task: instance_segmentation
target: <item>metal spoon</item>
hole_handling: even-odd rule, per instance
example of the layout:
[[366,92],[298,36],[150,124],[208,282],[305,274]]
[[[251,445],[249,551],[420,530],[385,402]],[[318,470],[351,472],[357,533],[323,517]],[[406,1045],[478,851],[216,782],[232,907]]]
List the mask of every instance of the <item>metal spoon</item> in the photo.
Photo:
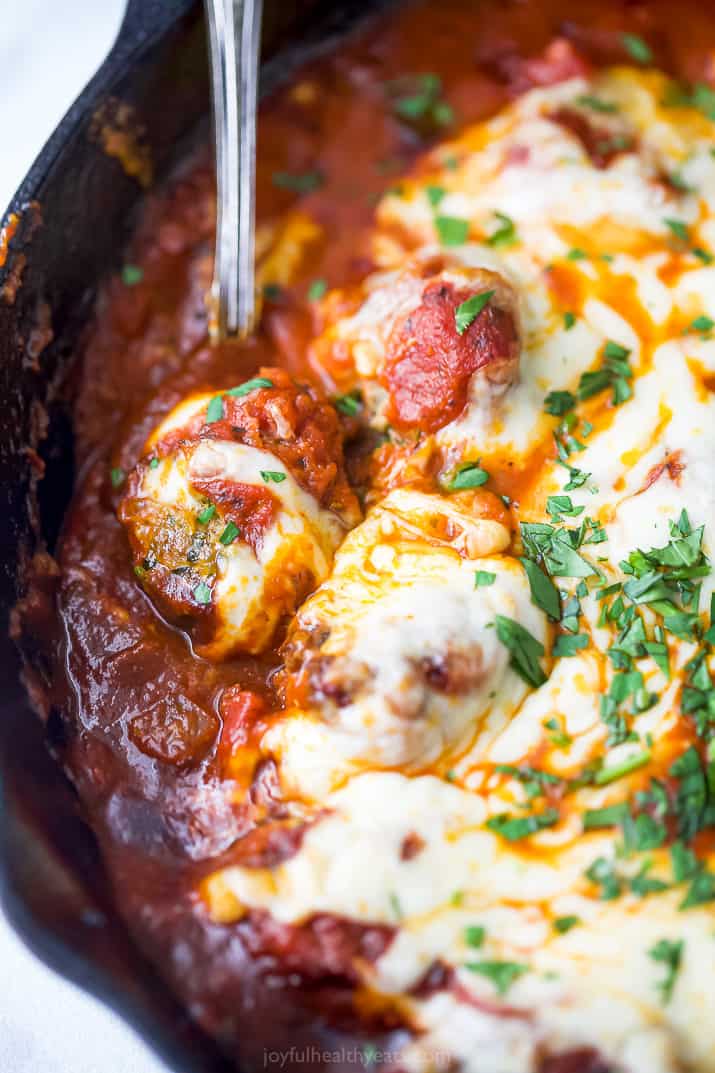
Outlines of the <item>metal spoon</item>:
[[243,337],[252,330],[255,316],[255,169],[257,94],[262,0],[206,0],[213,99],[217,178],[217,226],[211,302],[210,330],[213,341],[232,336]]

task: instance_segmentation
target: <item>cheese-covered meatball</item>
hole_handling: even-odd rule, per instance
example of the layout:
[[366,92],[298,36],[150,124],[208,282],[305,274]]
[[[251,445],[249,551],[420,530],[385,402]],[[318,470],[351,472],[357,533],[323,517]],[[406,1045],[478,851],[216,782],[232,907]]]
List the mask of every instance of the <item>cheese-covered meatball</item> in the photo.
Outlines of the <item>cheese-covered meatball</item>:
[[270,645],[280,625],[329,573],[333,554],[348,528],[359,520],[359,508],[342,469],[342,439],[336,413],[328,403],[278,369],[265,369],[254,379],[220,394],[196,396],[181,403],[149,438],[145,455],[129,478],[119,512],[133,550],[136,574],[162,614],[189,631],[196,653],[209,659],[222,659],[238,653],[259,653]]
[[[519,333],[516,295],[510,284],[497,272],[446,262],[443,256],[414,261],[405,268],[371,277],[365,282],[366,296],[353,315],[340,318],[329,327],[315,345],[315,359],[339,380],[356,376],[374,415],[402,431],[436,432],[460,416],[469,402],[488,393],[499,394],[519,376]],[[331,299],[337,310],[341,304],[337,299]],[[325,306],[330,317],[331,298]]]
[[[468,493],[462,501],[400,488],[392,493],[347,537],[337,555],[331,576],[301,608],[284,643],[287,716],[268,734],[265,744],[278,756],[283,780],[311,796],[345,774],[368,765],[418,770],[467,743],[489,713],[512,712],[527,688],[509,666],[509,654],[496,635],[495,618],[498,614],[523,623],[543,644],[547,633],[543,614],[531,604],[523,570],[516,560],[499,554],[509,545],[510,533],[500,520],[482,516],[468,500],[491,493]],[[477,571],[487,572],[492,584],[476,587]]]

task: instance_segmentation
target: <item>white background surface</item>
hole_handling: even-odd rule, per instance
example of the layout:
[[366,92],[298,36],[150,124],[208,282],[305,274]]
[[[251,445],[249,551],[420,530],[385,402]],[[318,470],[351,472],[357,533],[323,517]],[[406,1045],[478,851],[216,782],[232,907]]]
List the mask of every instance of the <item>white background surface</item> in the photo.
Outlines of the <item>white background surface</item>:
[[[0,0],[0,115],[3,121],[0,142],[0,215],[51,131],[102,61],[115,36],[123,12],[124,0]],[[160,1073],[164,1068],[127,1026],[102,1006],[47,970],[19,943],[0,914],[0,1073]]]

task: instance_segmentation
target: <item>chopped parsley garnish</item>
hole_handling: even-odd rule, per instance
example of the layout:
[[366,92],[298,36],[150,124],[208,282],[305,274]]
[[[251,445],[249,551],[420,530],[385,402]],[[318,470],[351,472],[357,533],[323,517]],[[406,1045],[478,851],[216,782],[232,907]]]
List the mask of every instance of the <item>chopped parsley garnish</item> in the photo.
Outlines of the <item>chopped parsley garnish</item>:
[[470,925],[465,928],[464,933],[464,940],[467,945],[473,948],[478,948],[482,946],[486,935],[486,931],[484,927],[479,925]]
[[443,187],[435,185],[429,185],[425,187],[425,194],[429,203],[432,208],[436,208],[443,199],[446,194],[446,191]]
[[[563,315],[564,329],[567,331],[571,330],[574,326],[576,322],[576,315],[571,311],[566,311]],[[569,394],[567,393],[555,393],[558,394]]]
[[648,764],[651,758],[651,754],[648,750],[632,755],[622,761],[616,764],[605,766],[596,774],[594,780],[597,785],[605,785],[617,780],[631,773]]
[[466,963],[465,968],[485,977],[491,981],[500,997],[506,994],[515,981],[528,970],[528,966],[514,962],[495,960],[486,960]]
[[578,390],[578,398],[583,401],[609,388],[613,390],[612,399],[614,405],[620,405],[632,396],[633,392],[630,384],[633,374],[629,361],[630,350],[610,340],[605,343],[603,352],[604,364],[600,369],[583,373],[579,381]]
[[212,397],[208,404],[206,414],[206,423],[214,423],[223,419],[224,413],[224,408],[223,397],[219,395]]
[[276,172],[272,174],[272,182],[274,186],[299,194],[308,194],[319,188],[324,183],[324,178],[321,172],[314,170],[300,173]]
[[562,416],[572,410],[576,404],[576,398],[570,391],[552,391],[546,396],[544,406],[545,412],[557,416]]
[[574,261],[587,259],[587,254],[584,250],[580,248],[574,247],[567,252],[566,256],[568,260]]
[[440,77],[433,73],[403,76],[388,84],[387,89],[393,97],[393,110],[398,117],[410,123],[429,122],[437,127],[445,127],[454,121],[454,113],[449,103],[442,98],[442,83]]
[[477,570],[475,573],[475,588],[486,587],[491,586],[496,579],[496,574],[485,570]]
[[140,267],[133,264],[125,264],[121,271],[121,277],[122,281],[125,285],[130,287],[136,285],[142,281],[144,274],[143,270]]
[[569,517],[577,517],[581,515],[585,508],[582,506],[574,506],[570,497],[563,495],[552,495],[547,497],[547,511],[551,517],[553,522],[560,522],[564,516]]
[[271,380],[263,377],[255,377],[237,386],[231,388],[224,393],[233,397],[243,397],[255,390],[263,388],[272,388],[274,385]]
[[600,888],[599,895],[601,900],[609,901],[619,897],[622,890],[622,882],[615,872],[613,862],[601,856],[595,860],[585,873],[586,877],[596,886]]
[[502,248],[514,245],[518,240],[516,229],[514,222],[509,216],[495,210],[494,215],[499,225],[496,230],[489,235],[486,239],[487,245],[497,248]]
[[359,391],[353,391],[335,398],[334,403],[335,407],[340,412],[347,416],[357,416],[360,412],[362,408],[362,399]]
[[197,604],[204,606],[211,604],[212,594],[210,587],[205,582],[199,582],[193,590],[193,595]]
[[692,321],[689,327],[690,331],[705,333],[710,333],[715,326],[715,321],[706,315],[700,315]]
[[684,944],[683,940],[675,941],[660,939],[648,952],[649,956],[655,961],[664,965],[666,970],[664,978],[656,984],[657,989],[661,996],[662,1005],[666,1005],[670,1000],[679,970],[681,966]]
[[532,603],[544,611],[554,621],[559,620],[561,613],[561,607],[559,593],[554,584],[551,580],[532,559],[521,557],[520,561],[525,571],[530,588]]
[[316,278],[311,283],[308,289],[307,295],[309,302],[317,301],[324,296],[328,288],[327,281],[323,278]]
[[584,830],[589,830],[605,828],[622,825],[629,813],[627,802],[620,802],[616,804],[596,809],[590,809],[585,811],[582,819]]
[[158,457],[155,456],[150,459],[149,464],[149,469],[153,470],[159,467],[160,461]]
[[395,892],[391,891],[389,894],[389,903],[394,917],[398,920],[402,920],[403,916],[403,911],[400,900]]
[[573,657],[580,651],[587,647],[589,643],[589,638],[587,634],[563,634],[558,636],[552,649],[552,655],[554,658]]
[[110,471],[110,480],[113,488],[117,489],[123,484],[126,476],[125,471],[120,467],[113,467]]
[[287,475],[285,472],[279,471],[260,471],[261,477],[265,483],[281,483],[286,479]]
[[478,294],[473,295],[455,308],[455,322],[457,334],[462,335],[476,319],[486,306],[495,293],[492,289]]
[[653,54],[651,48],[640,36],[630,33],[624,33],[621,38],[622,44],[632,59],[641,64],[645,65],[650,64],[653,60]]
[[544,721],[543,725],[545,729],[549,731],[549,740],[558,748],[568,748],[572,743],[572,738],[566,732],[562,730],[558,721],[554,716]]
[[676,239],[686,244],[689,240],[689,231],[688,227],[683,221],[672,218],[664,218],[663,222],[670,230]]
[[568,915],[555,918],[553,921],[553,929],[559,934],[564,934],[581,923],[580,917],[573,915]]
[[601,113],[616,113],[618,110],[617,105],[614,103],[589,94],[583,94],[576,98],[576,103],[582,107],[587,108],[593,111]]
[[230,520],[226,525],[223,531],[219,537],[219,541],[222,545],[227,546],[231,544],[240,534],[239,528]]
[[434,224],[440,243],[445,246],[456,246],[463,245],[467,240],[469,232],[469,220],[456,217],[437,215],[434,220]]
[[711,264],[713,261],[713,255],[708,251],[700,247],[692,247],[691,253],[703,263],[707,265]]
[[585,578],[597,573],[596,569],[580,554],[579,550],[593,526],[590,519],[581,523],[578,529],[558,528],[546,523],[521,523],[521,536],[527,556],[535,561],[542,563],[547,573],[552,577]]
[[480,467],[478,460],[477,462],[466,462],[459,465],[451,477],[445,484],[447,491],[452,492],[480,487],[489,480],[489,475],[487,471]]
[[546,786],[563,786],[564,780],[560,777],[528,765],[518,766],[507,764],[497,764],[494,769],[496,773],[507,775],[522,783],[528,800],[532,800],[536,797],[543,795]]
[[197,522],[201,525],[205,525],[215,516],[217,508],[215,504],[208,504],[196,515]]
[[539,660],[544,656],[544,646],[527,630],[514,620],[505,616],[497,615],[495,621],[498,638],[510,653],[510,665],[520,677],[529,684],[535,687],[542,685],[547,679]]

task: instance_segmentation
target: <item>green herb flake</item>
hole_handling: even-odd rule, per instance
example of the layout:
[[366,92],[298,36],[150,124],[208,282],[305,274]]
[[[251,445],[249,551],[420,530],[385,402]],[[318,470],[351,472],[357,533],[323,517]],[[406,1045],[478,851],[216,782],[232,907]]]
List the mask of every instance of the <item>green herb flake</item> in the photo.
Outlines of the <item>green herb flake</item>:
[[612,861],[600,856],[586,871],[585,875],[593,884],[600,888],[599,893],[600,899],[606,901],[614,900],[620,896],[622,889],[622,882],[616,873]]
[[389,894],[389,901],[391,910],[395,919],[402,920],[404,915],[401,903],[397,894],[393,890]]
[[606,785],[636,771],[650,762],[651,754],[648,750],[632,755],[620,762],[615,764],[603,767],[596,775],[594,780],[597,785]]
[[530,836],[557,823],[559,819],[558,810],[549,808],[540,813],[526,816],[516,816],[505,813],[493,816],[487,821],[485,827],[511,843]]
[[675,238],[679,241],[685,243],[689,242],[689,228],[683,221],[673,218],[664,218],[663,222],[669,229]]
[[200,511],[196,516],[197,522],[201,525],[205,525],[213,518],[217,509],[215,504],[209,504]]
[[522,557],[520,561],[524,569],[529,583],[532,603],[544,611],[552,620],[557,621],[561,614],[561,606],[559,594],[553,582],[540,568],[533,560]]
[[442,96],[442,81],[437,74],[430,72],[416,75],[406,75],[388,84],[388,89],[393,96],[397,94],[392,106],[395,113],[399,118],[412,124],[427,120],[438,127],[445,127],[454,121],[454,112],[449,104]]
[[711,331],[715,326],[715,321],[706,315],[700,315],[691,322],[688,330],[696,332],[707,333]]
[[434,224],[439,240],[442,245],[447,247],[463,245],[467,240],[469,233],[469,221],[461,218],[449,216],[437,215],[434,220]]
[[576,322],[576,315],[571,311],[566,311],[563,315],[564,330],[568,331],[571,330],[574,326]]
[[575,915],[568,915],[555,918],[553,921],[553,929],[559,934],[564,934],[582,922],[579,917]]
[[489,473],[479,466],[479,462],[466,462],[459,465],[449,480],[445,484],[447,491],[454,492],[479,487],[485,484],[489,479]]
[[567,252],[566,256],[568,260],[576,261],[581,260],[587,259],[588,255],[584,250],[580,248],[574,247]]
[[110,481],[114,489],[118,489],[124,483],[126,476],[125,471],[120,467],[113,467],[110,471]]
[[436,208],[446,195],[446,191],[443,187],[435,185],[429,185],[425,187],[425,194],[429,203],[432,208]]
[[578,386],[578,397],[582,402],[607,389],[612,388],[612,400],[614,405],[620,405],[632,396],[632,388],[630,384],[633,374],[629,361],[631,350],[609,339],[603,347],[603,365],[599,369],[582,373]]
[[505,616],[497,615],[495,620],[498,639],[510,652],[510,665],[520,677],[533,687],[539,687],[548,679],[539,661],[544,656],[544,646],[527,630],[514,620]]
[[648,954],[653,960],[664,965],[666,970],[664,978],[655,985],[661,997],[662,1004],[665,1005],[670,1001],[682,960],[684,945],[683,940],[675,941],[662,939],[649,949]]
[[148,465],[150,470],[154,470],[158,468],[160,464],[160,461],[158,457],[154,456],[150,460]]
[[318,189],[323,184],[324,180],[322,173],[316,170],[299,173],[275,172],[272,176],[272,182],[275,187],[299,194],[308,194]]
[[574,408],[576,404],[576,398],[570,391],[552,391],[546,397],[544,403],[545,412],[557,416],[563,416]]
[[309,301],[314,302],[319,300],[324,296],[327,291],[328,287],[327,281],[323,278],[316,278],[311,283],[308,289],[307,296]]
[[205,419],[207,424],[214,423],[223,419],[224,413],[224,408],[223,397],[219,395],[212,397],[208,404]]
[[346,416],[356,416],[362,411],[362,399],[358,391],[354,391],[335,398],[334,403],[337,410]]
[[196,603],[202,606],[206,606],[211,603],[212,595],[211,589],[205,582],[199,582],[193,590],[193,596]]
[[265,483],[281,483],[286,479],[287,475],[285,472],[279,471],[260,471],[261,477]]
[[227,546],[234,542],[236,538],[240,535],[240,529],[230,520],[219,537],[219,541],[222,545]]
[[616,113],[618,109],[617,105],[614,103],[589,94],[583,94],[576,98],[576,103],[580,106],[599,113],[610,114]]
[[505,995],[518,978],[528,971],[528,966],[514,962],[495,960],[486,960],[477,962],[469,962],[464,966],[470,971],[482,975],[492,982],[497,992],[501,996]]
[[552,650],[552,656],[556,658],[573,657],[580,651],[588,647],[589,641],[589,635],[578,633],[580,634],[569,635],[563,634],[557,637]]
[[558,748],[568,748],[572,743],[572,739],[561,727],[558,721],[554,716],[544,721],[543,726],[549,733],[549,740]]
[[272,388],[274,385],[272,380],[262,377],[256,377],[245,382],[228,390],[225,394],[238,398],[243,397],[256,390],[264,388]]
[[474,587],[478,588],[491,586],[496,580],[496,574],[485,570],[477,570],[475,573],[475,580]]
[[640,64],[645,65],[652,63],[653,59],[653,54],[652,50],[642,37],[631,33],[623,33],[621,39],[623,46],[631,58]]
[[701,247],[693,247],[691,251],[693,255],[703,263],[703,264],[708,265],[713,262],[713,255],[708,251]]
[[125,264],[121,270],[121,278],[124,285],[130,287],[137,285],[143,280],[144,274],[143,269],[136,265],[132,264]]
[[504,248],[517,244],[518,238],[514,222],[510,217],[503,213],[495,211],[494,215],[499,225],[486,239],[486,244],[494,248]]
[[457,334],[462,335],[476,319],[483,310],[494,295],[495,292],[492,290],[473,295],[455,308],[455,322]]
[[479,925],[470,925],[465,928],[464,933],[464,940],[467,945],[473,948],[479,948],[483,945],[486,935],[486,931],[484,927]]

